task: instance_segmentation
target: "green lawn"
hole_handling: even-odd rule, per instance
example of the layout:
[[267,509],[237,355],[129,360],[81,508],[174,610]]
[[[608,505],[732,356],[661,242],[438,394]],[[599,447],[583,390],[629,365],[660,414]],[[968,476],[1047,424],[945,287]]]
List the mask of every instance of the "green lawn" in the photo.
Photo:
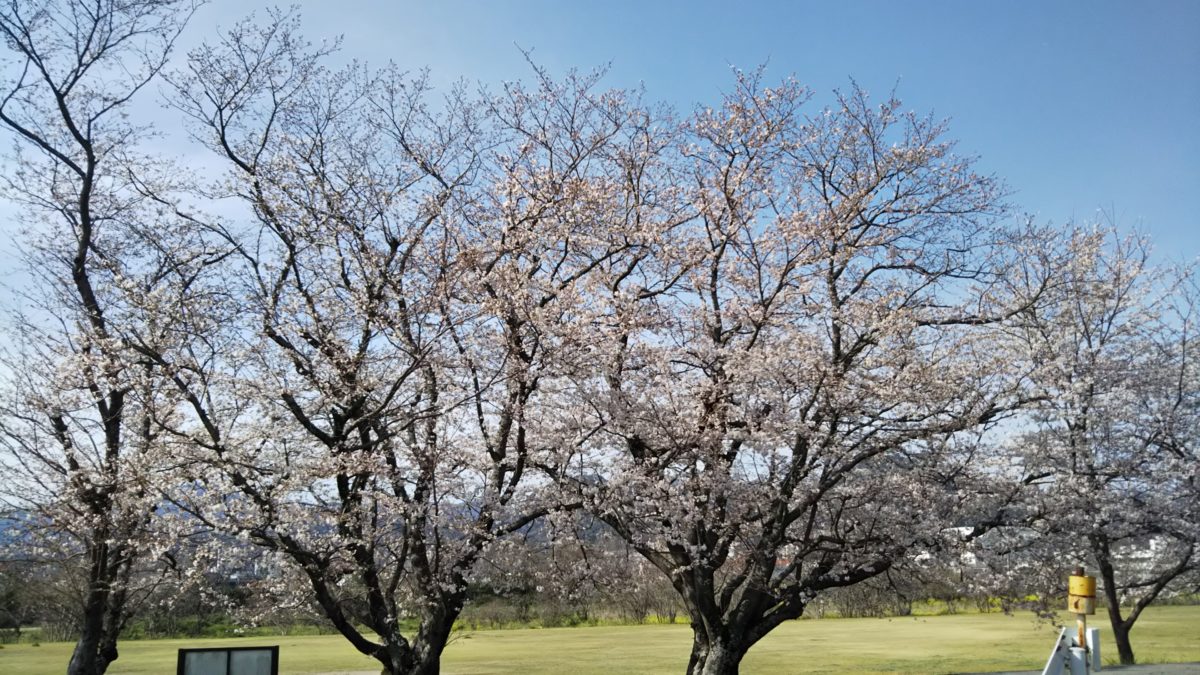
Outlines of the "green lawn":
[[[1055,633],[1049,626],[1035,624],[1028,615],[968,614],[953,616],[880,619],[834,619],[794,621],[780,627],[751,651],[743,665],[744,673],[941,673],[1014,669],[1041,669]],[[446,650],[443,672],[449,675],[487,674],[562,675],[683,673],[691,637],[687,625],[677,625],[498,630],[462,633]],[[172,674],[178,647],[280,644],[283,673],[319,673],[375,670],[372,661],[357,654],[338,635],[217,640],[165,640],[125,642],[110,674]],[[1142,662],[1200,661],[1200,607],[1165,607],[1148,610],[1133,632],[1134,648]],[[28,644],[7,645],[0,652],[0,675],[37,675],[63,672],[71,646],[65,643],[49,643],[36,647]],[[1102,616],[1096,616],[1093,623],[1102,629],[1102,652],[1107,662],[1116,658]]]

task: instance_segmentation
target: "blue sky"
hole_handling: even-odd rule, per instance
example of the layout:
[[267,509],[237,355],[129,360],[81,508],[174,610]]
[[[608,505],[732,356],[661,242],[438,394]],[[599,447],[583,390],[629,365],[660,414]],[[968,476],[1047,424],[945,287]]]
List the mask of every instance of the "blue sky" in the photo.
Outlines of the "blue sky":
[[[1090,221],[1103,209],[1120,227],[1145,231],[1153,238],[1159,259],[1179,261],[1200,258],[1200,16],[1200,0],[1128,2],[919,2],[845,1],[799,2],[507,1],[308,0],[299,5],[306,33],[314,40],[344,35],[343,59],[357,58],[379,66],[390,59],[411,70],[428,67],[441,87],[461,78],[490,85],[532,76],[521,49],[553,72],[610,64],[607,82],[613,86],[645,85],[649,96],[686,110],[699,103],[714,103],[731,84],[730,65],[748,69],[766,63],[768,81],[792,75],[815,90],[814,107],[828,103],[832,89],[846,86],[851,77],[880,96],[895,86],[906,107],[951,118],[950,133],[962,151],[980,155],[982,168],[1003,178],[1013,192],[1012,203],[1044,222]],[[199,10],[184,42],[193,44],[271,2],[214,0]],[[181,122],[148,101],[138,108],[152,112],[165,132]]]
[[[831,89],[845,86],[851,77],[880,95],[895,86],[906,107],[947,117],[961,150],[981,155],[983,168],[1004,178],[1013,191],[1013,204],[1045,221],[1092,220],[1101,208],[1121,226],[1150,233],[1160,257],[1177,260],[1200,257],[1200,44],[1200,1],[1094,2],[863,2],[686,2],[454,1],[310,0],[300,5],[306,32],[314,39],[345,36],[343,56],[380,64],[390,59],[411,70],[429,66],[435,81],[445,85],[461,77],[489,84],[531,76],[520,49],[532,50],[534,60],[553,71],[610,64],[608,82],[614,86],[645,84],[649,95],[687,110],[697,103],[714,102],[731,83],[730,65],[749,69],[766,62],[769,80],[792,75],[815,90],[814,106],[829,102]],[[255,5],[235,0],[216,0],[198,13],[191,35],[201,36],[244,15]]]

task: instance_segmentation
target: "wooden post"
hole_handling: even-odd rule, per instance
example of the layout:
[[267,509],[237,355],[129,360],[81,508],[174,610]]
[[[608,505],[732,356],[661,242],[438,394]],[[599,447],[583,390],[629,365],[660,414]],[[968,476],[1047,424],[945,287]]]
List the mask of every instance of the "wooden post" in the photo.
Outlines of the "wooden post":
[[1086,576],[1083,566],[1078,566],[1074,571],[1069,580],[1068,597],[1068,610],[1076,615],[1078,633],[1076,644],[1085,654],[1088,649],[1086,615],[1095,613],[1095,596],[1096,582],[1095,577]]

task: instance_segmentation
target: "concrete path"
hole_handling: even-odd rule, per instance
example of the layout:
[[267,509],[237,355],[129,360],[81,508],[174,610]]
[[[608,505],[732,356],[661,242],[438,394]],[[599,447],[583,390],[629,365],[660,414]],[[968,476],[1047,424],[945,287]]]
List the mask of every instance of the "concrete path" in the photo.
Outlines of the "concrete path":
[[[1136,666],[1107,666],[1102,669],[1099,674],[1112,673],[1119,675],[1200,675],[1200,662],[1195,663],[1134,665]],[[963,673],[958,675],[1040,675],[1041,670],[1032,670],[1030,671],[1014,671],[983,673]],[[379,671],[375,670],[368,671],[334,671],[314,675],[379,675]]]
[[[1112,673],[1119,675],[1200,675],[1200,663],[1154,663],[1149,665],[1108,665],[1098,674]],[[1002,673],[962,673],[958,675],[1039,675],[1043,672],[1039,670],[1009,670]],[[336,670],[331,673],[318,673],[315,675],[379,675],[379,670]]]
[[[1200,675],[1200,662],[1195,663],[1163,664],[1155,664],[1124,666],[1106,666],[1100,671],[1100,675],[1107,673],[1113,673],[1121,675]],[[988,675],[1040,675],[1041,670],[1032,670],[1028,671],[1011,671],[985,674]],[[963,675],[986,675],[978,672],[978,674],[960,674]]]

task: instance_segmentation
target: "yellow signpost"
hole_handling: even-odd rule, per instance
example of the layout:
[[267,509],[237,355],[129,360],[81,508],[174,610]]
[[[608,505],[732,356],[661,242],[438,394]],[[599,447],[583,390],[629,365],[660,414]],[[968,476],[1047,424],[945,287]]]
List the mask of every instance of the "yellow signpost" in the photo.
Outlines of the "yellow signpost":
[[1076,567],[1069,579],[1068,590],[1067,610],[1077,615],[1078,637],[1073,642],[1068,636],[1069,628],[1064,626],[1059,634],[1041,675],[1086,675],[1100,671],[1099,645],[1098,634],[1095,629],[1089,631],[1086,626],[1086,615],[1096,613],[1096,578],[1086,575],[1082,567]]
[[1084,568],[1080,566],[1075,568],[1068,585],[1068,611],[1076,614],[1078,633],[1078,639],[1077,644],[1082,648],[1086,648],[1086,617],[1090,614],[1095,614],[1096,596],[1096,581],[1095,577],[1085,575]]

